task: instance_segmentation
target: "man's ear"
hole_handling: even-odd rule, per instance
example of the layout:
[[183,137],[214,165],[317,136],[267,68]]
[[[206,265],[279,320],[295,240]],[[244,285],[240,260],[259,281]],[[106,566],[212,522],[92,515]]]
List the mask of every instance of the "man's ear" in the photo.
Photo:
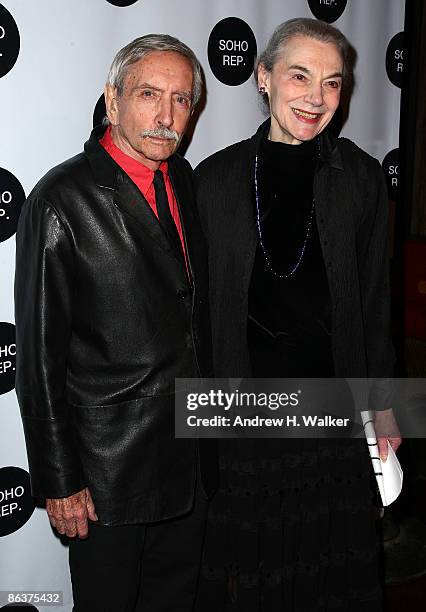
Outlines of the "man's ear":
[[104,95],[105,99],[106,113],[111,125],[114,126],[119,124],[119,113],[117,101],[118,95],[116,90],[118,89],[107,83],[104,89]]

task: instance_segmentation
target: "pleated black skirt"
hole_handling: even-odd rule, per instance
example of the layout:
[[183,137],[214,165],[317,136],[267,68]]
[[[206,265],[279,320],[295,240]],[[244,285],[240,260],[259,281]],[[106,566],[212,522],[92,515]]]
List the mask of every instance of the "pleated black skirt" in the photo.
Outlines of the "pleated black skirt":
[[380,585],[380,540],[377,527],[376,495],[367,445],[364,439],[234,439],[220,441],[221,485],[210,506],[196,612],[332,612],[379,612],[382,608],[382,593]]

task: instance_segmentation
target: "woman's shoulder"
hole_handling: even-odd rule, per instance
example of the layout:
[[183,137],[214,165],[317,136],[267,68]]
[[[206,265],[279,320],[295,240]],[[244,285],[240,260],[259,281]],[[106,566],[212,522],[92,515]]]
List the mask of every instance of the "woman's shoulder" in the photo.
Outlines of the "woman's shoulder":
[[227,172],[239,165],[247,163],[251,143],[251,139],[247,139],[228,146],[214,153],[199,163],[195,169],[195,176],[198,178],[205,178],[211,175],[218,177],[220,177],[220,173],[225,171]]
[[348,138],[341,137],[337,140],[337,144],[341,157],[343,166],[342,181],[341,185],[346,186],[350,190],[351,200],[358,210],[362,219],[367,212],[370,219],[376,217],[376,211],[378,206],[384,209],[387,207],[387,192],[384,174],[380,162],[373,156],[361,148]]
[[339,137],[337,140],[337,145],[342,157],[343,165],[345,169],[351,169],[369,173],[376,175],[380,167],[380,163],[375,157],[364,150],[351,140],[345,137]]

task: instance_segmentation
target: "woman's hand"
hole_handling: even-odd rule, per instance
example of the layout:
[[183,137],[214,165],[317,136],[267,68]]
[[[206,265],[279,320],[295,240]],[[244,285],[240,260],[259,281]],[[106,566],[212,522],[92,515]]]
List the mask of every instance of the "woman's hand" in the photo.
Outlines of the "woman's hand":
[[374,411],[374,424],[380,457],[382,461],[386,461],[388,454],[388,441],[393,450],[396,452],[402,442],[401,435],[393,413],[392,409],[380,411]]

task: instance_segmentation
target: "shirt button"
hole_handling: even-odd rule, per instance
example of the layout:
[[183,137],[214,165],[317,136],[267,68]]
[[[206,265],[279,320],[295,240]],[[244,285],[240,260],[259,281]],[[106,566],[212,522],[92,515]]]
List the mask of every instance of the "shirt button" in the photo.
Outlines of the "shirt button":
[[187,296],[187,291],[185,289],[181,288],[177,291],[177,295],[179,299],[184,300]]

